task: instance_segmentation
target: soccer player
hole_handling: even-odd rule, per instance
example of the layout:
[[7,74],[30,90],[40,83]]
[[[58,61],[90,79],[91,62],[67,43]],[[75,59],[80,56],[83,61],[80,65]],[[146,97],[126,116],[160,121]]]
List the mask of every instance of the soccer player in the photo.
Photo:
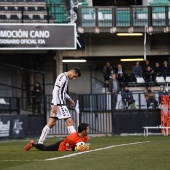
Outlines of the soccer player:
[[78,127],[78,131],[70,134],[64,139],[66,140],[59,141],[54,144],[49,145],[47,146],[43,144],[35,143],[32,139],[24,148],[25,151],[29,151],[32,147],[34,147],[39,150],[46,151],[75,151],[75,147],[76,143],[81,142],[82,142],[86,143],[88,139],[89,128],[89,124],[85,123],[81,123]]
[[67,98],[71,105],[71,106],[75,106],[75,102],[70,98],[70,96],[66,93],[69,79],[74,79],[81,76],[81,72],[79,68],[77,67],[73,67],[70,71],[62,73],[57,77],[52,94],[52,101],[51,103],[52,107],[49,120],[47,124],[43,129],[40,137],[38,143],[44,144],[43,143],[45,139],[46,139],[47,135],[52,127],[55,125],[57,120],[60,119],[64,119],[66,123],[68,130],[69,134],[72,133],[74,133],[76,131],[74,127],[74,123],[72,119],[68,109],[66,105],[66,100]]

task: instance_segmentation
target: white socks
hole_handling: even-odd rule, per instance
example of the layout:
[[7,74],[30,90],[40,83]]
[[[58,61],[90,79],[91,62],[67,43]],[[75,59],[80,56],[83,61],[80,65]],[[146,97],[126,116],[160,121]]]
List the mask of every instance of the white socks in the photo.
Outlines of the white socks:
[[[38,143],[43,144],[43,143],[47,136],[50,130],[50,128],[46,125],[43,129],[40,137]],[[70,134],[76,132],[75,128],[73,127],[75,126],[70,126],[66,127],[68,128],[68,133]]]
[[68,128],[68,133],[70,134],[76,132],[75,128],[73,127],[75,126],[70,126],[66,127]]
[[43,143],[47,136],[50,130],[50,128],[46,125],[43,129],[40,137],[38,143],[43,144]]

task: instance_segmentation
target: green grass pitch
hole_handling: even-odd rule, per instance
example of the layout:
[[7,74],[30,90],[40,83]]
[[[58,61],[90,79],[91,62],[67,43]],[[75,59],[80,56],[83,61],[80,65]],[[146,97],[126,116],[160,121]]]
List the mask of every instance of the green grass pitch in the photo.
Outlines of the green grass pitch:
[[[34,148],[27,152],[23,150],[24,146],[30,141],[28,140],[1,140],[0,145],[0,169],[5,170],[49,170],[53,169],[60,170],[77,170],[81,169],[86,170],[170,170],[170,136],[150,136],[146,137],[142,136],[112,136],[110,137],[90,137],[88,141],[91,145],[90,146],[90,151],[84,153],[76,154],[80,152],[51,152],[47,152],[39,151]],[[61,139],[57,138],[50,139],[46,139],[45,144],[51,144]],[[56,158],[53,160],[48,160],[52,158]]]

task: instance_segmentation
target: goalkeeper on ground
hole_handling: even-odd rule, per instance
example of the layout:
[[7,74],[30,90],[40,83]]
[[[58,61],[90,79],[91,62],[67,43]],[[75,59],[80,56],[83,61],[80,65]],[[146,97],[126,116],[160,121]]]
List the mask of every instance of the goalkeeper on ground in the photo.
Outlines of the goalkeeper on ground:
[[[29,151],[32,147],[34,147],[39,150],[46,151],[75,151],[76,144],[80,142],[84,142],[85,143],[87,142],[88,138],[89,128],[89,124],[85,123],[81,123],[78,127],[78,131],[68,135],[65,139],[66,140],[59,141],[54,144],[49,145],[47,146],[43,144],[35,143],[32,139],[24,148],[25,151]],[[83,145],[82,150],[80,146],[79,151],[84,151],[89,150],[89,147],[86,143],[84,147],[84,145]]]

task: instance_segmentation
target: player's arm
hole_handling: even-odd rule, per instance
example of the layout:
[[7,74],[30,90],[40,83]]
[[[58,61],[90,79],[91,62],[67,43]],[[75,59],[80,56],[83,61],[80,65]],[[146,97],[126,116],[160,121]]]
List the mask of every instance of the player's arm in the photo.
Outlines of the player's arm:
[[63,83],[64,83],[65,79],[64,81],[64,76],[65,75],[61,74],[57,77],[53,91],[52,95],[53,93],[53,112],[56,113],[57,113],[57,99],[59,95],[59,93],[61,89],[59,88],[61,88]]
[[67,94],[66,93],[66,97],[71,105],[71,106],[75,106],[75,103],[73,99],[72,101],[72,98]]
[[53,90],[53,113],[57,113],[57,96],[59,88],[58,86],[55,86]]

